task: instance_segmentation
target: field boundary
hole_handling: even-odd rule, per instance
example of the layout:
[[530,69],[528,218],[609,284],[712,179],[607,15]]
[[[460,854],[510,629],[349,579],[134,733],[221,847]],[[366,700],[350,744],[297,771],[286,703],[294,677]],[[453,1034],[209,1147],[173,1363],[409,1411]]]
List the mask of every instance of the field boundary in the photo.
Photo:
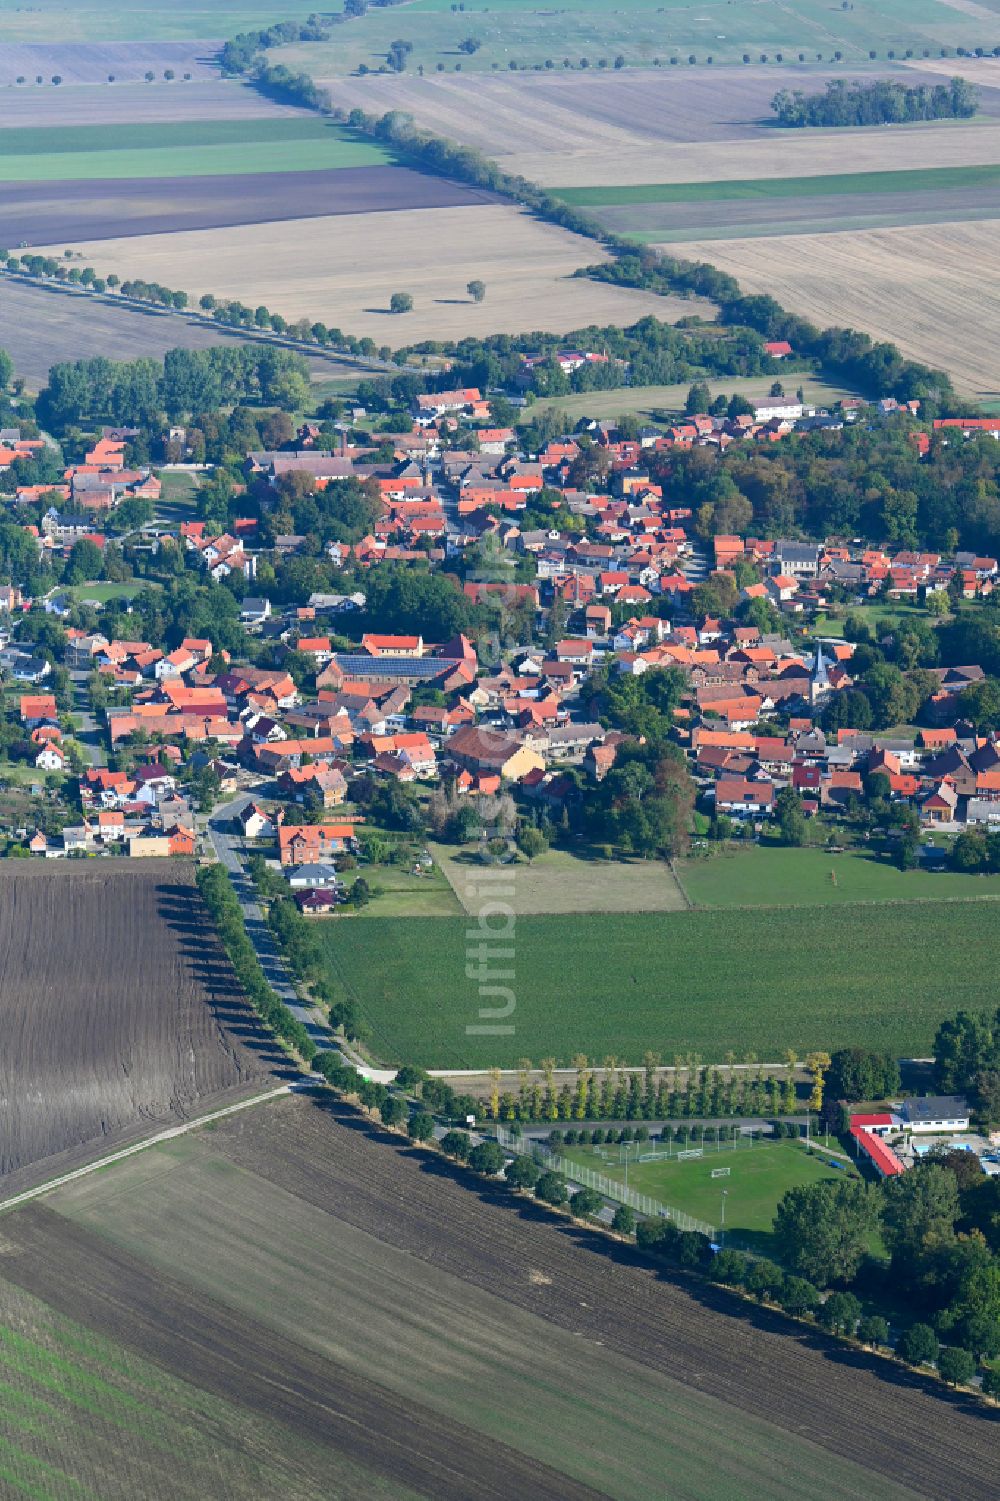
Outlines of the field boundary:
[[283,1084],[251,1098],[217,1110],[157,1133],[137,1143],[101,1158],[6,1200],[0,1201],[0,1214],[31,1201],[43,1195],[164,1142],[188,1133],[207,1124],[259,1104],[265,1103],[302,1087],[291,1084]]

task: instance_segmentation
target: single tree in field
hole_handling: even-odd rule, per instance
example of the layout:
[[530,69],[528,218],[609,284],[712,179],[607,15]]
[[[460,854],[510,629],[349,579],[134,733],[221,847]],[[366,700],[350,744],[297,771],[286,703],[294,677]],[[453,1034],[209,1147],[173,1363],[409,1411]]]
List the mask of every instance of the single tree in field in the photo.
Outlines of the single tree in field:
[[468,282],[466,289],[468,294],[475,302],[480,303],[485,299],[486,291],[486,284],[481,280],[474,279]]
[[404,292],[395,292],[391,294],[389,309],[392,314],[403,314],[411,311],[413,307],[413,299],[411,294]]

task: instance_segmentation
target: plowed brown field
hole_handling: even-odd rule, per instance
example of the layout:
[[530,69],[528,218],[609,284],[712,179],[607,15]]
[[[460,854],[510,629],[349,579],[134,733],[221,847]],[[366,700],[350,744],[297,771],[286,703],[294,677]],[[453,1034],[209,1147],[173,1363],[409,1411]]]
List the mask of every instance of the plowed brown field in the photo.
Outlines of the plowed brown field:
[[884,1501],[983,1501],[993,1496],[1000,1451],[997,1423],[979,1403],[710,1287],[659,1274],[629,1250],[528,1203],[515,1208],[504,1191],[458,1178],[437,1154],[410,1151],[323,1095],[285,1098],[59,1190],[45,1210],[17,1211],[3,1220],[0,1276],[171,1374],[368,1468],[382,1479],[433,1497],[494,1495],[477,1478],[495,1474],[499,1493],[522,1496],[601,1494],[636,1501],[663,1494],[677,1501],[846,1501],[877,1494]]
[[7,861],[0,870],[0,1170],[6,1195],[137,1137],[154,1124],[167,1125],[234,1099],[267,1076],[274,1051],[255,1026],[228,964],[207,923],[189,865],[173,861],[36,863]]

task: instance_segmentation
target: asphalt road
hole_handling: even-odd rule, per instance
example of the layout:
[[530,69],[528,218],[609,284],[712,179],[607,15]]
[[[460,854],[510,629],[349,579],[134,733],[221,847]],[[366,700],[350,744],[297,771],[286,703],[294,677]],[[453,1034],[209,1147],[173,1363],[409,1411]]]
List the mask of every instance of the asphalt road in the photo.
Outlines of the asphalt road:
[[87,690],[87,674],[83,671],[70,671],[74,694],[74,711],[79,717],[80,724],[75,737],[85,752],[90,767],[107,767],[107,759],[97,722],[91,710],[89,696]]

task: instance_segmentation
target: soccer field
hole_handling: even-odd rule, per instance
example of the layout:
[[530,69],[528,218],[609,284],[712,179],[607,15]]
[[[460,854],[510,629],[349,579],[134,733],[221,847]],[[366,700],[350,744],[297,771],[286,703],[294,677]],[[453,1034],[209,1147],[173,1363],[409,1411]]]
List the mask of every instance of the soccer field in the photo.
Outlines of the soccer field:
[[[698,1150],[700,1143],[670,1143],[671,1158],[646,1163],[636,1159],[636,1147],[630,1148],[627,1181],[629,1187],[719,1228],[722,1220],[722,1197],[725,1192],[725,1225],[728,1243],[773,1254],[771,1229],[777,1206],[787,1189],[855,1173],[846,1163],[841,1169],[830,1166],[834,1159],[821,1151],[810,1153],[800,1141],[752,1142],[744,1138],[734,1143],[704,1143],[702,1156],[677,1160],[677,1150]],[[562,1156],[620,1182],[625,1182],[624,1147],[560,1147]],[[652,1151],[651,1143],[643,1143],[641,1156]]]

